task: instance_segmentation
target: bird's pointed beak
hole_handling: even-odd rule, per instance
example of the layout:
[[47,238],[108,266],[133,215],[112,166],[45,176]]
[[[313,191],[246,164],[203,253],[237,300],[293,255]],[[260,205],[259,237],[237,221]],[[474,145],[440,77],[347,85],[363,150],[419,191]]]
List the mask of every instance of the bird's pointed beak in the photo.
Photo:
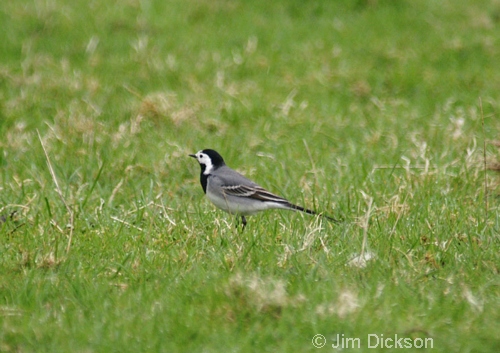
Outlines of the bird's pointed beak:
[[189,154],[190,157],[197,158],[195,154]]

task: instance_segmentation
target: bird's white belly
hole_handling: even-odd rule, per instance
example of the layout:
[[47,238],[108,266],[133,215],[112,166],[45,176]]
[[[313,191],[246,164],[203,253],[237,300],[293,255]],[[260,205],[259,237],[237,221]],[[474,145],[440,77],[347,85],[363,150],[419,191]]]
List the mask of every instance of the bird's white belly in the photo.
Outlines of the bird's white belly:
[[207,192],[207,196],[212,203],[219,208],[231,214],[250,215],[254,214],[260,211],[266,210],[270,208],[274,208],[270,204],[263,202],[257,202],[250,200],[246,200],[243,198],[237,198],[233,196],[227,197],[221,197],[208,193]]

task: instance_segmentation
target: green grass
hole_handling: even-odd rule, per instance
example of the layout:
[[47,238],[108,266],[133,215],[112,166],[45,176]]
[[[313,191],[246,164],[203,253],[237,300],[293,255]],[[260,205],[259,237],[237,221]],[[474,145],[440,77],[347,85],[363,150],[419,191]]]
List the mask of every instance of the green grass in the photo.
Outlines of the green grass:
[[[360,338],[360,351],[497,352],[500,347],[500,282],[498,174],[484,171],[483,142],[498,139],[499,123],[500,4],[496,1],[272,1],[106,1],[21,0],[0,2],[0,213],[5,219],[0,225],[0,352],[277,352],[334,351],[335,337]],[[297,203],[345,219],[338,225],[300,214],[276,211],[252,216],[244,233],[235,230],[236,219],[215,209],[204,197],[198,181],[199,166],[186,154],[213,147],[224,156],[228,164],[273,191]],[[368,348],[368,334],[433,340],[433,349]],[[498,149],[489,143],[486,147],[487,163],[498,160]],[[328,346],[318,350],[311,342],[316,333],[324,335]],[[353,259],[363,253],[373,256],[359,267]],[[61,199],[48,166],[49,160],[61,189]]]

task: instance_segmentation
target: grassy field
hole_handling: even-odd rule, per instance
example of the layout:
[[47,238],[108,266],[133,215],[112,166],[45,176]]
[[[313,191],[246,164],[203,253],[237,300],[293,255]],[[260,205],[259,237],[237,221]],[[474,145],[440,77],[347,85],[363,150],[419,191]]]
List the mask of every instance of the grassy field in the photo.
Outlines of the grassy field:
[[[318,1],[136,0],[114,1],[17,0],[0,2],[0,352],[296,352],[357,351],[499,352],[500,300],[499,174],[484,170],[500,158],[495,142],[500,130],[500,1],[432,0],[388,0]],[[235,229],[236,219],[218,210],[205,199],[199,183],[199,165],[186,155],[204,148],[218,149],[229,165],[289,200],[343,219],[340,225],[293,212],[271,211],[249,218],[245,233]]]

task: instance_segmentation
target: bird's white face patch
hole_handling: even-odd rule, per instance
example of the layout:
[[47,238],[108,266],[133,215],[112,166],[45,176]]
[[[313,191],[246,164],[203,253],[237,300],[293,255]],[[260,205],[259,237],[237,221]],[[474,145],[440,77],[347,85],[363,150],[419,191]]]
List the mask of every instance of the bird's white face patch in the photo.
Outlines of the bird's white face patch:
[[203,174],[206,175],[210,174],[213,169],[213,164],[211,158],[206,154],[201,151],[200,151],[196,153],[196,157],[198,161],[200,164],[205,166],[205,170],[204,170]]

